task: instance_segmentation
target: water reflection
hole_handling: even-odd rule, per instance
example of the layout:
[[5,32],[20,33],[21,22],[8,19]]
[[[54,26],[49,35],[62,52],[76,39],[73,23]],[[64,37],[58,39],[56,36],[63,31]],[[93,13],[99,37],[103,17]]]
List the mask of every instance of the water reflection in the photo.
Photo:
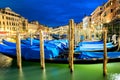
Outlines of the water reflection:
[[19,80],[25,80],[24,77],[23,71],[21,67],[19,70]]
[[107,80],[107,76],[103,76],[103,80]]
[[110,77],[107,78],[110,80],[120,80],[120,73],[116,73],[114,74],[110,74]]
[[120,66],[119,68],[120,63],[116,63],[108,64],[108,71],[109,71],[107,76],[105,77],[107,78],[103,77],[102,73],[103,71],[101,67],[102,67],[102,64],[95,64],[89,65],[85,65],[79,64],[81,65],[75,65],[75,69],[74,69],[73,73],[70,73],[69,67],[68,69],[67,66],[69,65],[61,64],[47,64],[46,69],[40,69],[39,64],[40,63],[35,64],[37,63],[27,63],[29,62],[25,63],[24,64],[22,68],[23,69],[20,69],[16,68],[16,62],[15,65],[9,68],[1,69],[0,67],[0,80],[120,80]]
[[74,77],[74,72],[72,72],[70,76],[71,76],[71,79],[69,80],[75,80]]
[[47,70],[43,69],[42,72],[43,79],[41,80],[47,80],[46,71]]

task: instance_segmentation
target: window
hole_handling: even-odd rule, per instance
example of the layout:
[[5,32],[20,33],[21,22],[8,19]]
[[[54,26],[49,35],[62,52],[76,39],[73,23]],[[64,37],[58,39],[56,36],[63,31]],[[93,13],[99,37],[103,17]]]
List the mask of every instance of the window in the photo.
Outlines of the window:
[[5,18],[8,19],[8,17]]
[[5,25],[5,22],[3,22],[3,25]]
[[8,26],[8,21],[7,24]]
[[2,16],[2,19],[4,19],[4,16]]
[[106,11],[103,16],[104,18],[106,15]]
[[112,14],[113,10],[113,9],[111,9],[110,11]]
[[12,26],[14,26],[14,23],[12,21]]
[[99,9],[102,10],[102,8]]
[[11,22],[9,22],[9,25],[11,25]]
[[110,2],[110,5],[113,5],[113,2]]
[[120,14],[120,9],[116,11],[116,15]]

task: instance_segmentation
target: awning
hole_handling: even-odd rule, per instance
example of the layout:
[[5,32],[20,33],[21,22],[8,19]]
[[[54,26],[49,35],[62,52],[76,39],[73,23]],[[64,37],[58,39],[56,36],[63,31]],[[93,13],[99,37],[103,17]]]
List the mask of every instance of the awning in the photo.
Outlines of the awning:
[[5,31],[0,31],[0,34],[7,34],[7,32]]

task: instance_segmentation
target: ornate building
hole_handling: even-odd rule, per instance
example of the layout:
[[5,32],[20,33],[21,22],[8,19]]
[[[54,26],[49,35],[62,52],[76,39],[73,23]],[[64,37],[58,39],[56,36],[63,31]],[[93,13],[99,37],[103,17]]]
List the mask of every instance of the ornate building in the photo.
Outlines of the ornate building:
[[28,25],[28,33],[36,33],[37,29],[38,31],[39,26],[39,22],[37,21],[31,21],[33,22],[29,22]]
[[90,28],[91,24],[91,16],[85,16],[83,19],[83,29],[85,29]]
[[101,15],[103,11],[103,6],[100,6],[98,7],[92,12],[91,17],[91,28],[96,28],[94,29],[98,30],[102,28],[102,22]]
[[31,33],[35,34],[36,32],[40,30],[40,29],[44,31],[45,34],[49,33],[49,28],[39,24],[39,22],[37,21],[27,22],[29,21],[20,15],[11,10],[9,7],[5,7],[7,8],[1,8],[0,11],[0,37],[1,35],[5,36],[16,35],[16,33],[17,31],[21,33],[21,34],[28,35]]
[[103,16],[102,15],[103,19],[102,19],[104,23],[104,28],[105,26],[108,30],[108,33],[111,34],[115,34],[113,33],[120,34],[120,0],[110,0],[104,5],[104,9]]
[[95,28],[97,30],[102,29],[100,28],[106,27],[108,30],[108,34],[110,34],[110,35],[114,33],[119,34],[120,34],[120,0],[109,0],[103,5],[98,7],[92,12],[91,17],[91,27]]
[[61,26],[57,28],[53,28],[51,32],[53,33],[51,34],[58,34],[63,35],[64,34],[68,34],[68,30],[69,26],[67,25],[63,26]]
[[22,32],[27,30],[28,28],[28,20],[23,17],[20,15],[11,10],[9,7],[7,7],[3,9],[0,9],[0,32],[4,32],[8,34],[8,35],[13,34],[17,33],[15,32],[18,31]]

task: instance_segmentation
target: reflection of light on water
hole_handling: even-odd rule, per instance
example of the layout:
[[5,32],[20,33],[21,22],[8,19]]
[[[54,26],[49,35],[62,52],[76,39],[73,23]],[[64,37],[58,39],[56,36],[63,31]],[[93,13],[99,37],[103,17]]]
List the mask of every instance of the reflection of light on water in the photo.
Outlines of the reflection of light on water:
[[116,73],[115,74],[111,74],[110,77],[110,79],[108,80],[120,80],[120,74]]
[[71,73],[71,80],[75,80],[74,77],[74,73],[75,72]]
[[42,70],[43,76],[43,80],[47,80],[46,77],[46,70],[44,69]]
[[19,80],[24,80],[24,75],[21,67],[19,70]]

